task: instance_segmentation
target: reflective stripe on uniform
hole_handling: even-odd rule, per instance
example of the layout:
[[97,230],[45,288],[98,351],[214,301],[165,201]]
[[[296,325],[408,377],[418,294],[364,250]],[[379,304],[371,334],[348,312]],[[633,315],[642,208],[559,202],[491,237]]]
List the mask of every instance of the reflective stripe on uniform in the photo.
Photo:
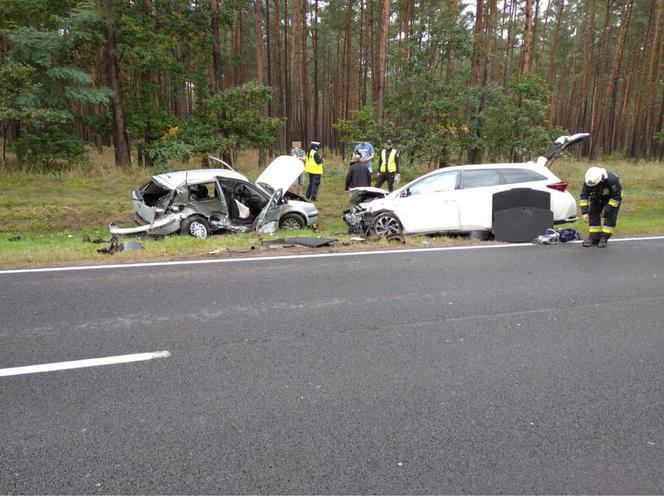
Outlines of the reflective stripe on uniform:
[[315,158],[316,150],[313,149],[308,152],[307,158],[305,162],[305,172],[312,174],[316,174],[321,175],[323,174],[323,165],[316,163]]
[[584,207],[588,206],[588,200],[580,200],[579,205],[582,207]]
[[619,204],[619,202],[613,199],[610,199],[608,203],[610,207],[617,207]]
[[602,231],[602,230],[601,226],[590,226],[589,228],[589,232],[592,233],[598,233]]
[[614,228],[609,226],[602,226],[601,232],[607,234],[611,234],[614,232]]

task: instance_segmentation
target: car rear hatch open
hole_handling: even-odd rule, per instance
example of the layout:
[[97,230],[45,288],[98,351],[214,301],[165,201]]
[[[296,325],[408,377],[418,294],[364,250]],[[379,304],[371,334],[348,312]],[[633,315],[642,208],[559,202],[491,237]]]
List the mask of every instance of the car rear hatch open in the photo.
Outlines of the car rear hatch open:
[[155,177],[132,192],[132,201],[134,204],[134,211],[146,222],[153,222],[155,218],[161,216],[165,211],[168,205],[171,203],[174,192],[165,185],[159,183]]
[[556,139],[554,145],[545,155],[541,156],[537,159],[537,164],[548,167],[555,157],[563,150],[569,146],[583,141],[589,137],[590,133],[577,133],[577,134],[565,136],[561,136]]

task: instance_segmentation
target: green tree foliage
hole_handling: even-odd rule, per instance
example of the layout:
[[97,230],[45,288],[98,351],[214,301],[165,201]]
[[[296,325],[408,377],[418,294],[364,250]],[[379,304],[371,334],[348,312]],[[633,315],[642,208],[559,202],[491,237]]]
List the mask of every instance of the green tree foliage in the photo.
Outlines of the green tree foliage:
[[34,27],[20,27],[3,32],[9,39],[11,49],[7,56],[0,59],[0,83],[3,95],[0,101],[0,119],[5,127],[10,120],[21,125],[21,136],[16,142],[14,148],[19,161],[46,168],[79,160],[84,154],[83,143],[73,130],[82,113],[73,109],[84,109],[92,105],[106,104],[110,97],[110,90],[93,88],[91,75],[67,64],[75,61],[78,48],[96,36],[79,29],[83,25],[81,21],[90,21],[95,14],[80,7],[74,11],[72,17],[58,18],[59,29],[41,29]]
[[191,144],[193,153],[202,155],[209,154],[225,155],[226,152],[273,145],[278,128],[284,124],[280,119],[263,116],[262,110],[268,104],[271,94],[271,89],[255,82],[251,82],[244,85],[231,88],[220,94],[208,97],[195,110],[183,125],[182,140]]

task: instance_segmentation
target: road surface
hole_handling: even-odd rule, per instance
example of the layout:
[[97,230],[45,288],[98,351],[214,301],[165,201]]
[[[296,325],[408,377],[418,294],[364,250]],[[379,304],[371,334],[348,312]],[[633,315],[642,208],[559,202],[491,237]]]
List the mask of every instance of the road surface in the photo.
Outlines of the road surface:
[[[614,242],[608,249],[584,249],[578,244],[382,254],[196,265],[158,266],[0,275],[0,493],[197,493],[664,493],[664,240]],[[163,353],[152,359],[55,371],[24,373],[14,368],[144,353]]]

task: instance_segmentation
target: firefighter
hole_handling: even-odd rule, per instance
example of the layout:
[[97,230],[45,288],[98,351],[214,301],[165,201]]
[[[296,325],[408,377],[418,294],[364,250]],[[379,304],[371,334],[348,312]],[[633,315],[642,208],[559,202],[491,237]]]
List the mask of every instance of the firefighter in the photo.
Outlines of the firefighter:
[[316,141],[312,141],[305,162],[305,171],[309,177],[309,181],[306,193],[306,198],[312,201],[316,201],[321,180],[323,173],[323,160],[319,153],[320,143]]
[[381,151],[379,165],[379,173],[375,187],[380,188],[386,180],[387,182],[389,191],[392,192],[395,180],[399,181],[399,152],[394,148],[391,140],[387,139],[385,142],[385,148]]
[[593,166],[588,169],[585,175],[585,181],[580,196],[580,206],[583,221],[589,224],[589,238],[583,242],[583,247],[597,246],[603,248],[607,246],[608,240],[613,233],[617,222],[617,218],[622,199],[622,187],[618,175],[599,167]]

